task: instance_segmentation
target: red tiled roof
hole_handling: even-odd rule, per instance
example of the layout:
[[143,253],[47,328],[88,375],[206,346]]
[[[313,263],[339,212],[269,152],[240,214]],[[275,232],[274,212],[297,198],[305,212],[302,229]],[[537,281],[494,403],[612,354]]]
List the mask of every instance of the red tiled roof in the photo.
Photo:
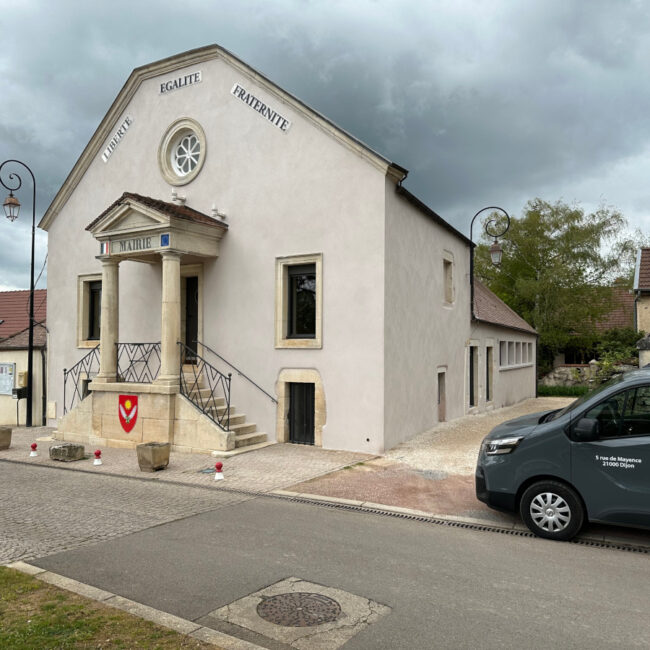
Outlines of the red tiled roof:
[[650,248],[640,248],[640,259],[638,263],[638,268],[636,269],[637,275],[636,279],[638,285],[633,288],[641,290],[650,290]]
[[107,214],[117,206],[130,199],[168,215],[188,221],[227,228],[227,224],[206,215],[185,205],[180,205],[144,196],[135,193],[126,192],[120,197],[87,226],[85,230],[90,230]]
[[[9,350],[28,349],[29,327],[5,339],[0,339],[0,350]],[[44,323],[36,323],[34,329],[33,344],[34,348],[46,348],[47,334]]]
[[474,292],[474,313],[477,319],[481,321],[530,333],[535,335],[537,331],[484,285],[479,281],[475,279]]
[[634,327],[634,295],[627,288],[621,287],[612,287],[614,307],[602,320],[595,325],[596,330],[602,332],[613,328]]
[[[27,347],[27,340],[29,325],[29,291],[25,290],[0,292],[0,322],[0,348],[6,348]],[[44,323],[46,319],[46,289],[34,290],[34,317],[35,323]],[[45,331],[43,327],[34,327],[34,344],[40,347],[45,346]],[[20,343],[24,333],[25,343],[23,347]]]

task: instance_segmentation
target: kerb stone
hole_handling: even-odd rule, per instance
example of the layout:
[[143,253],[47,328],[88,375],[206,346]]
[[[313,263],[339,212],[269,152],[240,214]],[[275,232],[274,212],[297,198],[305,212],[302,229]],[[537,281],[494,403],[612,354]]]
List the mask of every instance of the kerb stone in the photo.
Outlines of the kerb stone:
[[84,459],[85,455],[85,449],[83,445],[70,442],[53,445],[49,448],[49,453],[50,459],[68,462]]

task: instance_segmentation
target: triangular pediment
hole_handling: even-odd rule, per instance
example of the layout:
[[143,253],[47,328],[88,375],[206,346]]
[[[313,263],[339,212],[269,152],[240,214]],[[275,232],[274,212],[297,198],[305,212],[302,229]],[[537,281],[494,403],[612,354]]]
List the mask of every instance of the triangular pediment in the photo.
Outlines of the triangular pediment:
[[111,136],[124,118],[124,113],[141,86],[148,81],[198,64],[216,59],[222,60],[233,69],[238,71],[244,80],[250,81],[281,102],[285,103],[307,120],[332,137],[341,144],[363,157],[396,182],[402,181],[407,176],[407,170],[392,162],[369,147],[291,94],[279,87],[257,71],[220,46],[211,45],[167,58],[135,69],[118,95],[39,223],[39,227],[47,231],[53,221],[62,209],[92,163],[104,150]]
[[88,230],[96,237],[103,235],[131,233],[135,233],[168,226],[170,222],[170,216],[162,213],[150,207],[142,205],[135,201],[128,200],[123,203],[116,205],[88,226]]

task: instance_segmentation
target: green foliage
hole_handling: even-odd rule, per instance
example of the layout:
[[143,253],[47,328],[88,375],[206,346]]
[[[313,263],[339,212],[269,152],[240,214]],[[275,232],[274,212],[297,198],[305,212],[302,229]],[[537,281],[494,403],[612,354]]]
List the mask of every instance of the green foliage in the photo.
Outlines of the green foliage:
[[[476,276],[538,331],[541,351],[548,359],[578,337],[587,348],[597,340],[595,325],[613,307],[613,296],[610,287],[616,277],[628,272],[632,239],[621,239],[620,233],[626,228],[626,220],[618,211],[604,206],[590,214],[578,207],[559,202],[553,204],[536,198],[528,203],[521,218],[512,218],[510,228],[502,241],[503,259],[500,267],[494,267],[489,260],[488,246],[484,244],[477,247],[475,259]],[[494,215],[493,219],[498,223],[502,218]]]
[[581,385],[573,386],[548,386],[538,385],[538,396],[543,397],[556,396],[577,397],[587,393],[591,388],[588,386]]
[[609,330],[604,333],[600,343],[596,346],[599,360],[599,369],[595,379],[598,384],[605,382],[615,375],[621,372],[620,364],[638,365],[638,352],[635,343],[646,334],[631,328],[618,328]]

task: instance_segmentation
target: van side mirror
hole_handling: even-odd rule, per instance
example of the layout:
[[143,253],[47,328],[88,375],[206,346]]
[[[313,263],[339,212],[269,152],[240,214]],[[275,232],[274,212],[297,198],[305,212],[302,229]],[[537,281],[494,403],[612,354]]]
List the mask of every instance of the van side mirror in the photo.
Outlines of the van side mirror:
[[573,430],[573,437],[576,441],[583,442],[589,442],[598,439],[599,435],[599,423],[597,419],[587,418],[581,418],[576,424]]

